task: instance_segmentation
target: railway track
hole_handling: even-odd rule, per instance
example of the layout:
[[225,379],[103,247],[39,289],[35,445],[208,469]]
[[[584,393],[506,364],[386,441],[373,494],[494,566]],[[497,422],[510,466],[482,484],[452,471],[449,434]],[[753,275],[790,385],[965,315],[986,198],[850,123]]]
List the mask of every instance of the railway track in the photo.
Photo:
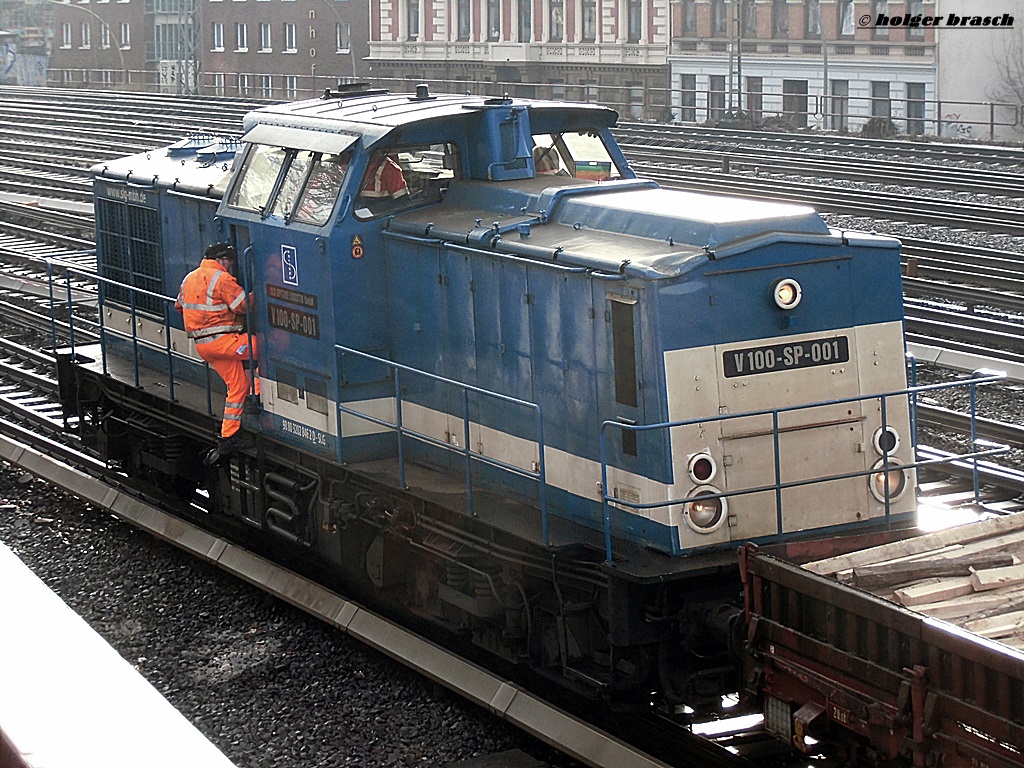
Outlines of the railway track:
[[[711,740],[693,737],[685,726],[652,715],[653,725],[645,726],[646,740],[642,746],[633,745],[553,703],[543,691],[536,693],[421,637],[303,575],[263,559],[247,548],[245,527],[227,525],[213,533],[199,497],[186,505],[133,492],[120,472],[101,464],[75,438],[75,422],[64,423],[51,352],[39,349],[35,343],[13,341],[10,330],[0,340],[0,457],[9,461],[228,572],[305,611],[447,687],[587,765],[603,768],[664,768],[673,764],[651,755],[698,755],[702,765],[712,768],[741,768],[752,764]],[[747,730],[747,742],[760,752],[774,742],[766,733]],[[37,313],[35,329],[19,329],[38,340],[48,333],[43,316]],[[203,530],[183,522],[205,519]]]
[[[708,767],[737,768],[751,764],[741,756],[748,754],[764,755],[774,743],[756,729],[725,730],[720,742],[699,739],[696,743],[678,723],[661,715],[620,719],[632,734],[643,734],[643,749],[636,748],[545,701],[543,696],[489,673],[373,613],[366,608],[295,573],[264,560],[229,538],[230,530],[208,533],[180,522],[205,515],[195,499],[190,507],[172,509],[167,503],[131,494],[122,476],[94,460],[87,449],[73,439],[75,423],[65,424],[58,401],[51,354],[31,345],[6,338],[0,344],[0,456],[154,534],[304,610],[405,663],[414,660],[413,668],[548,742],[588,765],[644,768],[668,765],[648,753],[685,755]],[[933,485],[932,493],[948,496],[963,489],[963,483],[952,480]],[[990,487],[986,492],[989,504],[1006,503],[1007,497]],[[1019,428],[1012,439],[1024,445],[1024,435]],[[953,417],[943,414],[947,428]]]
[[915,195],[829,187],[820,184],[786,179],[746,176],[689,168],[684,171],[656,163],[632,162],[632,166],[641,176],[655,180],[663,187],[719,195],[737,195],[754,199],[810,205],[819,211],[880,218],[945,227],[954,226],[1024,237],[1024,207],[981,203],[928,197],[926,205],[922,205],[923,198]]
[[[827,179],[841,179],[865,183],[950,190],[1013,198],[1024,196],[1024,173],[988,170],[981,176],[976,169],[935,166],[836,156],[828,156]],[[727,167],[733,172],[795,176],[822,177],[824,158],[793,150],[766,150],[754,148],[707,148],[703,146],[675,147],[654,147],[638,142],[621,144],[627,156],[645,164],[664,163],[681,166],[723,169]]]
[[[54,410],[53,395],[53,383],[45,371],[45,366],[28,345],[4,345],[0,352],[4,356],[0,363],[0,376],[4,376],[4,383],[0,385],[0,406],[8,415],[12,437],[7,445],[8,455],[25,449],[12,447],[16,441],[35,446],[35,451],[46,459],[37,459],[36,453],[20,454],[29,456],[35,469],[43,465],[54,466],[54,478],[74,478],[74,488],[80,490],[87,485],[92,499],[100,498],[105,491],[109,496],[109,486],[92,485],[92,481],[101,482],[95,475],[103,474],[106,470],[90,462],[87,452],[72,446],[59,446],[64,440],[63,425],[59,409]],[[368,613],[363,608],[340,596],[322,592],[315,585],[293,580],[295,575],[273,570],[270,581],[285,581],[298,587],[281,590],[276,594],[283,599],[308,609],[311,605],[314,612],[339,627],[374,643],[374,638],[398,631],[390,628],[376,636],[370,633],[361,636],[359,626],[364,621],[379,628],[384,627],[383,620]],[[499,686],[508,684],[503,681],[492,681],[462,692],[515,723],[518,716],[514,710],[515,703],[535,705],[530,692]],[[58,257],[63,260],[77,258],[73,263],[79,269],[88,263],[89,255],[73,252],[69,246],[84,244],[66,240],[56,243],[51,243],[25,256],[26,274],[17,276],[24,284],[16,290],[11,288],[12,299],[16,293],[30,294],[38,309],[40,299],[45,299],[48,308],[48,298],[24,287],[36,280],[29,275],[31,266],[39,264],[40,259]],[[133,497],[119,496],[120,504],[131,507],[133,514],[125,516],[138,522],[141,518],[164,514],[163,510]],[[579,754],[579,759],[593,765],[632,765],[628,760],[645,758],[616,753],[614,758],[595,758],[593,753]],[[427,674],[447,684],[462,685],[461,681],[453,680],[451,663],[463,669],[458,662],[445,662],[443,666],[428,669]],[[958,426],[947,414],[938,414],[928,423],[945,429],[962,430],[962,420]],[[701,758],[701,765],[733,764],[716,748]],[[55,217],[39,225],[39,233],[59,226]],[[1002,432],[1002,441],[1020,445],[1024,438],[1014,433],[1012,441],[1007,439],[1008,432]],[[979,435],[995,434],[996,427],[983,423],[979,429]],[[170,527],[168,518],[164,518],[152,530],[158,534]],[[0,241],[0,251],[7,250],[12,256],[20,250],[18,245],[5,246]],[[7,208],[6,217],[14,209],[22,218],[30,213],[22,209]],[[990,477],[995,485],[1003,476],[993,469]],[[81,224],[84,219],[67,218],[64,222],[70,225]],[[550,729],[558,717],[551,713],[545,726]],[[274,569],[272,565],[260,561],[258,569]],[[75,300],[88,301],[95,299],[84,293]],[[26,326],[31,327],[31,310],[27,310]],[[562,739],[564,733],[549,736],[553,741]],[[78,469],[70,469],[62,462],[70,462]],[[28,243],[31,226],[27,226],[25,233]],[[744,738],[733,738],[732,743],[738,745]],[[248,556],[230,549],[230,553],[243,557]],[[1005,495],[999,495],[999,504],[1006,501]],[[230,544],[225,544],[222,552],[229,552]],[[529,726],[535,729],[537,721],[531,721]],[[189,536],[203,536],[197,532],[191,532]],[[321,607],[326,604],[331,607],[328,612]],[[430,656],[431,652],[428,645],[424,653]],[[246,572],[235,572],[247,579]],[[36,333],[45,333],[46,329],[37,329]],[[0,313],[7,315],[7,311],[0,307]],[[221,546],[219,542],[212,545],[215,549]],[[346,615],[345,623],[338,618]],[[578,743],[588,744],[585,738]],[[9,428],[5,422],[4,431]],[[947,491],[954,486],[946,486]],[[716,763],[720,759],[725,762]]]
[[871,139],[856,135],[810,133],[787,133],[694,126],[620,122],[616,129],[616,135],[657,146],[674,147],[698,142],[728,149],[754,146],[772,150],[795,151],[812,154],[832,155],[836,153],[891,157],[895,156],[908,157],[926,163],[953,161],[960,163],[978,163],[990,165],[1024,166],[1024,149],[1017,147],[984,145],[974,142],[918,141]]

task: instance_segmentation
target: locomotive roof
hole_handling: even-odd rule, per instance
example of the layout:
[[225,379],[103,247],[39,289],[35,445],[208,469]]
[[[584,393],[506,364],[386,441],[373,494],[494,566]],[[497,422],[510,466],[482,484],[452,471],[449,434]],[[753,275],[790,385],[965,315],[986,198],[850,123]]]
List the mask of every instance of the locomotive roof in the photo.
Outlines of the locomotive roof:
[[449,94],[426,94],[425,90],[417,94],[396,94],[374,91],[347,96],[326,96],[319,99],[270,105],[251,112],[243,119],[243,127],[247,133],[258,125],[297,129],[362,137],[365,146],[371,145],[396,128],[455,119],[471,111],[484,110],[501,106],[524,106],[531,112],[531,121],[540,113],[572,126],[601,128],[613,126],[619,117],[613,109],[593,104]]
[[[396,231],[465,243],[484,236],[487,229],[503,233],[491,245],[496,250],[650,279],[677,276],[703,265],[709,258],[722,259],[778,242],[863,245],[899,247],[895,239],[831,231],[812,207],[661,189],[649,182],[629,180],[596,184],[563,177],[538,177],[498,185],[466,180],[452,184],[442,204],[399,214],[389,224]],[[570,193],[560,199],[554,185],[563,185]]]

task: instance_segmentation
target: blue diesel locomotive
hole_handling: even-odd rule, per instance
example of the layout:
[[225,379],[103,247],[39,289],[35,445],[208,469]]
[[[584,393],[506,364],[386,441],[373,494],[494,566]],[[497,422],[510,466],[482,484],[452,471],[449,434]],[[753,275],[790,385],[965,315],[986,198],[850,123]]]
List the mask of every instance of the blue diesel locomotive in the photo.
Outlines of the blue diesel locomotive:
[[[433,94],[421,85],[413,95],[342,87],[315,100],[267,106],[247,115],[241,142],[197,135],[171,147],[103,164],[94,168],[101,342],[63,350],[57,355],[66,414],[106,458],[140,484],[206,507],[208,524],[234,524],[290,558],[328,569],[354,591],[455,632],[494,653],[588,691],[610,696],[712,701],[738,686],[725,650],[738,593],[735,548],[742,542],[805,538],[903,521],[915,508],[908,398],[875,396],[906,388],[898,241],[828,228],[811,208],[669,191],[636,177],[611,135],[617,113],[595,105]],[[224,391],[185,335],[171,299],[206,244],[230,241],[241,254],[238,279],[253,296],[246,323],[257,341],[261,394],[251,396],[242,423],[256,444],[236,455],[203,463],[217,430]]]

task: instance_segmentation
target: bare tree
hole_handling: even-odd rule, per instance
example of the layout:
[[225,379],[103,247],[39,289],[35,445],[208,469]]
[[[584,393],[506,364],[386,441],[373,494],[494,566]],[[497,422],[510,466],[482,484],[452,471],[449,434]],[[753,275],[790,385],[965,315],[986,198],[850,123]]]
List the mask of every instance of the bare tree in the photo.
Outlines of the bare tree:
[[[1008,29],[1003,37],[1002,50],[993,49],[992,54],[998,73],[998,81],[987,93],[989,99],[994,102],[1013,105],[1024,111],[1024,59],[1024,30]],[[1024,126],[1019,123],[1012,127],[1018,133],[1024,133]]]

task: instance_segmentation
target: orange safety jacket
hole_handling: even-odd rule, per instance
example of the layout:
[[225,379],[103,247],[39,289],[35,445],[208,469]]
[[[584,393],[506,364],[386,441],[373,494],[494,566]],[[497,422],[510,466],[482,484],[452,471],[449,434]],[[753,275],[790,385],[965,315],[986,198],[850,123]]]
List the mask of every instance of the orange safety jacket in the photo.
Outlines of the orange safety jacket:
[[233,276],[216,261],[211,259],[203,259],[199,267],[187,275],[182,282],[175,306],[183,315],[184,326],[188,336],[198,344],[212,341],[227,333],[238,333],[243,331],[240,316],[246,308],[246,294]]
[[363,197],[396,199],[408,194],[408,187],[400,165],[388,155],[369,171],[365,180],[361,195]]

